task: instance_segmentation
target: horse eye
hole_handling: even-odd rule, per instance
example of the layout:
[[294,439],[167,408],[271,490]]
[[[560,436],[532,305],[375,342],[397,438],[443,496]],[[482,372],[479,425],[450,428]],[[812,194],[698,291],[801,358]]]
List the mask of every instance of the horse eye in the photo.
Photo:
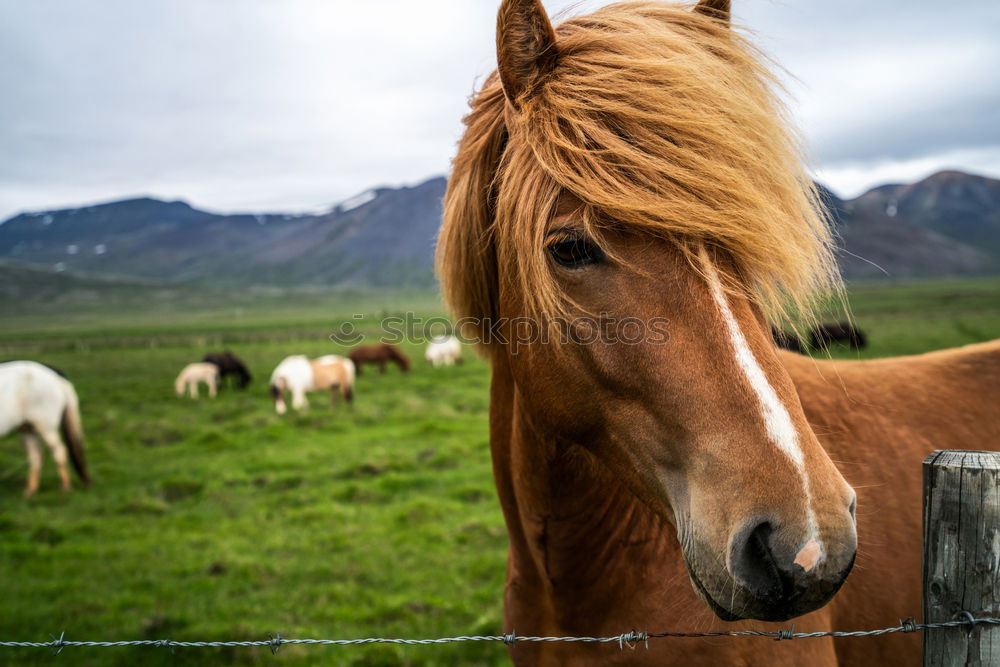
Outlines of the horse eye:
[[567,268],[579,268],[598,263],[604,259],[604,254],[599,247],[585,239],[580,238],[568,237],[547,245],[547,249],[550,255],[557,264]]

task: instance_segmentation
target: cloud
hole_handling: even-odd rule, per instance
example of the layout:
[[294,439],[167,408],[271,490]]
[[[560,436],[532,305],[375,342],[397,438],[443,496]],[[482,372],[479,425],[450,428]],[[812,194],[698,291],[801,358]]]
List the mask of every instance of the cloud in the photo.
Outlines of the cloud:
[[[0,0],[0,82],[7,102],[0,106],[0,219],[19,210],[77,204],[139,194],[181,198],[214,210],[316,210],[377,184],[411,183],[447,171],[473,85],[493,68],[495,0],[382,0],[370,3],[334,3],[327,0],[109,0],[82,4],[69,0]],[[1000,60],[1000,49],[989,27],[1000,23],[1000,3],[844,0],[835,2],[735,0],[737,22],[754,30],[758,40],[787,70],[796,115],[811,146],[811,155],[834,187],[854,188],[914,171],[912,166],[975,158],[976,162],[948,166],[995,165],[1000,136],[995,110],[1000,107],[1000,87],[991,66]],[[550,13],[586,11],[604,2],[546,1]]]
[[466,2],[384,0],[376,4],[294,0],[249,2],[184,0],[82,4],[44,0],[37,3],[4,4],[0,43],[15,56],[0,61],[2,85],[18,103],[0,105],[0,140],[7,158],[0,163],[0,214],[28,206],[58,204],[68,194],[74,201],[146,193],[183,196],[213,208],[310,208],[328,205],[374,184],[414,181],[446,171],[475,74],[490,69],[491,46],[474,42],[461,26],[491,23],[492,10]]
[[845,197],[881,183],[911,181],[943,168],[959,168],[1000,176],[1000,129],[995,109],[1000,108],[1000,81],[995,74],[995,64],[1000,61],[1000,44],[996,40],[994,26],[1000,23],[1000,4],[986,0],[944,4],[927,0],[869,2],[865,0],[839,0],[835,3],[792,2],[735,2],[735,6],[745,8],[744,23],[754,28],[765,47],[788,72],[785,80],[791,94],[793,115],[803,130],[819,177]]

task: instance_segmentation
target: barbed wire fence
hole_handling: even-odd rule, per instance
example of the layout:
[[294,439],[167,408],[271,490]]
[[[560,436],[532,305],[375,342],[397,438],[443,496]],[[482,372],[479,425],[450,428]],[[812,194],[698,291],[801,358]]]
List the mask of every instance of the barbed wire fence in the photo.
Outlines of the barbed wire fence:
[[[984,647],[987,653],[994,644],[981,641],[975,630],[983,625],[981,634],[1000,624],[1000,618],[989,615],[978,617],[968,610],[948,614],[960,604],[966,590],[978,590],[985,594],[984,600],[1000,600],[996,574],[1000,546],[985,550],[980,535],[1000,530],[1000,478],[1000,453],[965,450],[939,450],[924,460],[924,591],[938,589],[934,596],[924,595],[924,618],[950,619],[918,623],[911,616],[896,625],[872,630],[796,632],[794,624],[783,630],[735,630],[700,632],[650,632],[633,630],[612,636],[542,636],[518,635],[514,629],[509,634],[460,636],[420,639],[371,637],[354,639],[286,638],[277,633],[260,640],[217,641],[176,641],[171,639],[111,641],[87,641],[67,640],[64,632],[46,642],[0,641],[0,649],[48,649],[59,655],[66,647],[91,648],[136,647],[177,648],[240,648],[267,647],[275,654],[283,646],[358,646],[380,644],[419,646],[480,642],[514,646],[519,643],[573,643],[617,645],[619,649],[649,647],[650,641],[669,639],[715,638],[761,638],[779,641],[821,638],[857,638],[943,630],[954,632],[929,633],[924,636],[925,664],[988,664],[978,661]],[[961,531],[952,528],[959,518],[969,514],[976,517],[979,530]],[[992,576],[986,578],[981,567],[982,562],[993,563]],[[947,575],[943,578],[930,575],[940,569]],[[990,602],[985,609],[995,610],[1000,603]],[[974,485],[966,478],[978,479]],[[989,495],[979,489],[991,489]],[[990,657],[989,665],[998,663]]]
[[65,632],[47,642],[0,641],[0,648],[27,648],[50,649],[55,655],[68,647],[96,648],[133,647],[182,648],[233,648],[268,647],[274,654],[285,645],[326,646],[356,646],[378,644],[413,645],[437,645],[476,642],[494,642],[511,646],[524,642],[560,643],[617,644],[619,649],[642,647],[648,648],[650,640],[732,637],[765,638],[778,641],[823,638],[841,638],[874,637],[897,633],[913,633],[921,631],[960,628],[970,633],[977,625],[1000,625],[1000,617],[976,617],[968,611],[957,612],[955,620],[932,623],[917,623],[912,617],[901,621],[898,625],[874,630],[840,631],[796,632],[793,624],[786,630],[769,631],[752,629],[708,632],[641,632],[634,630],[614,636],[598,637],[572,636],[528,636],[515,634],[460,636],[423,639],[385,638],[376,637],[352,639],[305,639],[286,638],[277,633],[265,640],[225,641],[176,641],[171,639],[111,641],[78,641],[65,639]]

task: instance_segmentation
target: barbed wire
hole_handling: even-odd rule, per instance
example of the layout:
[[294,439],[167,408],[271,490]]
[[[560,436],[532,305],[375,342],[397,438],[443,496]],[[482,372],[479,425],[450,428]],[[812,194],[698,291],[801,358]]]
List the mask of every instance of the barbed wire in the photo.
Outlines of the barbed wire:
[[615,636],[597,637],[575,636],[526,636],[517,634],[460,636],[424,639],[387,638],[331,639],[303,639],[285,638],[277,633],[264,640],[228,641],[176,641],[171,639],[111,641],[83,641],[65,640],[65,631],[57,638],[50,634],[51,641],[44,642],[0,641],[0,648],[47,648],[57,654],[67,647],[94,647],[99,648],[122,647],[197,648],[248,647],[269,647],[274,654],[284,645],[304,645],[351,646],[377,644],[416,645],[435,645],[472,642],[497,642],[511,646],[523,642],[553,642],[617,644],[620,649],[642,645],[647,648],[650,640],[670,638],[701,638],[734,637],[767,638],[778,641],[818,638],[872,637],[896,633],[911,633],[928,630],[963,627],[970,632],[978,625],[1000,625],[1000,618],[988,617],[977,618],[967,610],[956,614],[955,620],[932,623],[916,623],[913,617],[900,621],[899,625],[874,630],[842,631],[795,632],[793,623],[787,630],[767,631],[754,629],[707,632],[666,632],[650,633],[633,630]]

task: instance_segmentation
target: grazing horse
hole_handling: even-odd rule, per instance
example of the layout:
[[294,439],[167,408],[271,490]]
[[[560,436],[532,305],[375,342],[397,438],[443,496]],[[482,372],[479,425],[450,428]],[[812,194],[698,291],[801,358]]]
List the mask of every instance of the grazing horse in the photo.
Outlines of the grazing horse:
[[384,373],[388,362],[394,362],[404,373],[409,372],[411,365],[410,359],[395,346],[388,343],[382,343],[373,345],[359,346],[354,348],[349,352],[348,356],[355,366],[357,375],[361,375],[363,364],[377,364],[380,373]]
[[815,349],[825,349],[832,343],[843,343],[855,349],[864,349],[867,345],[867,338],[864,332],[854,326],[849,322],[838,322],[836,323],[824,323],[818,324],[811,328],[809,335],[810,345]]
[[[768,326],[810,313],[817,296],[839,288],[830,233],[769,75],[754,47],[729,26],[729,0],[703,0],[695,6],[623,1],[553,27],[538,0],[502,0],[497,27],[498,69],[474,96],[449,180],[437,253],[438,272],[448,304],[492,364],[490,434],[494,476],[509,535],[504,627],[522,634],[608,636],[630,631],[784,630],[792,617],[797,631],[885,627],[921,611],[921,460],[935,448],[997,447],[1000,431],[1000,343],[991,343],[908,358],[867,361],[817,361],[776,348]],[[516,643],[508,648],[516,664],[789,665],[918,664],[921,636],[900,633],[869,640],[814,639],[779,643],[750,638],[650,640],[647,648],[570,643]],[[665,320],[669,334],[624,344],[604,330],[634,325],[656,332]]]
[[432,339],[428,344],[425,354],[425,360],[434,367],[445,366],[451,366],[462,362],[461,348],[461,344],[455,336],[443,336]]
[[202,362],[190,363],[182,369],[175,381],[174,385],[177,396],[184,396],[186,389],[192,398],[198,398],[198,383],[205,383],[208,388],[209,396],[214,399],[217,394],[217,385],[219,377],[219,367],[212,363]]
[[232,352],[227,350],[221,353],[210,353],[205,355],[201,361],[214,364],[218,367],[220,384],[228,377],[232,378],[231,382],[234,387],[241,390],[245,389],[251,383],[252,377],[246,365],[236,356]]
[[778,327],[771,326],[771,334],[773,342],[780,348],[801,354],[808,354],[808,351],[799,337]]
[[16,429],[20,430],[29,461],[29,473],[25,496],[32,496],[38,490],[42,460],[42,453],[39,438],[48,446],[58,467],[62,488],[67,491],[72,488],[67,465],[67,457],[85,486],[90,484],[90,477],[85,463],[83,435],[77,395],[72,384],[60,374],[41,364],[30,361],[13,361],[0,364],[0,437]]
[[292,394],[292,407],[297,410],[303,410],[308,407],[307,392],[330,389],[334,406],[338,400],[338,392],[348,404],[353,401],[353,389],[356,372],[354,363],[349,359],[336,355],[327,355],[310,361],[305,355],[293,355],[285,358],[275,369],[270,380],[269,391],[275,403],[276,412],[280,415],[286,414],[287,409],[284,396],[286,390]]

